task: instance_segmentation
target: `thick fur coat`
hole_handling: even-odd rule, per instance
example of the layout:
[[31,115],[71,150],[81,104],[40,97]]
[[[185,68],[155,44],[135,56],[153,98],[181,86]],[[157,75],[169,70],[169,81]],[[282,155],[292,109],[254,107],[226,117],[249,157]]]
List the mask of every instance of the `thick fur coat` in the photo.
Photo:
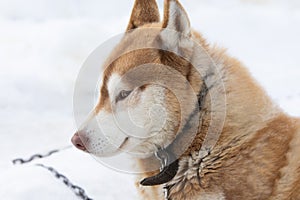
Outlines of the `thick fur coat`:
[[[216,144],[209,154],[199,162],[197,159],[211,120],[211,115],[219,112],[221,108],[217,106],[212,111],[211,102],[208,89],[207,98],[203,99],[199,117],[200,126],[195,137],[189,147],[179,158],[179,168],[175,177],[164,185],[148,187],[142,186],[138,183],[142,178],[151,176],[158,172],[152,172],[141,174],[136,185],[142,199],[164,199],[163,186],[169,187],[168,199],[177,200],[185,199],[194,200],[218,199],[223,200],[252,200],[256,199],[285,200],[300,200],[300,120],[289,116],[276,106],[239,61],[227,55],[225,50],[209,45],[201,35],[191,29],[188,17],[183,8],[177,0],[165,0],[164,20],[160,22],[159,12],[155,0],[136,0],[127,31],[131,31],[133,35],[121,41],[112,55],[123,52],[131,46],[147,42],[139,30],[149,28],[164,28],[179,32],[199,43],[207,53],[219,70],[224,88],[224,94],[226,98],[226,116],[222,131]],[[112,112],[110,102],[111,77],[115,74],[122,75],[136,66],[148,63],[164,64],[170,66],[181,73],[187,79],[194,90],[199,92],[204,86],[204,81],[189,63],[173,54],[149,49],[145,49],[128,53],[118,59],[105,70],[103,77],[103,84],[101,88],[101,98],[92,115],[96,116],[104,110],[107,114]],[[177,136],[172,133],[178,131],[178,120],[180,111],[174,96],[169,91],[145,86],[139,92],[159,91],[164,94],[163,100],[168,104],[155,100],[165,106],[169,114],[168,127],[162,137],[145,141],[138,149],[151,149],[153,142],[157,145],[172,141]],[[182,38],[168,37],[160,33],[160,41],[170,48],[175,48],[181,51],[194,50],[184,42]],[[150,156],[147,161],[140,159],[136,160],[140,168],[146,170],[153,165],[159,165],[158,161]],[[185,99],[186,111],[192,103]],[[180,91],[182,86],[176,86],[176,80],[170,80]],[[137,97],[135,103],[129,105],[136,107],[139,101]],[[197,54],[191,59],[198,59]],[[186,113],[186,118],[191,113]],[[144,74],[138,74],[140,78]],[[218,87],[217,83],[212,87]],[[219,99],[213,99],[218,103]],[[151,70],[146,73],[152,74]],[[90,153],[94,152],[87,148]],[[78,132],[83,134],[84,130]]]

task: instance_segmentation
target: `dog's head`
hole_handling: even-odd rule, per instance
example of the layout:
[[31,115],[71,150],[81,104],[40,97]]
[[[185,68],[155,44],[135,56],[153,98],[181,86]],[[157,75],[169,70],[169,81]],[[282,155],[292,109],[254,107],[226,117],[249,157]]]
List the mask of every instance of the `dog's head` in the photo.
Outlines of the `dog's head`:
[[[102,76],[98,103],[86,121],[72,139],[73,144],[78,148],[100,157],[109,156],[124,151],[143,157],[149,156],[159,148],[165,147],[172,143],[178,133],[182,129],[195,107],[197,100],[194,90],[198,90],[202,83],[199,77],[193,77],[191,63],[186,59],[175,54],[179,52],[190,56],[194,45],[188,40],[193,36],[187,14],[177,0],[165,0],[164,20],[160,22],[159,12],[155,0],[136,0],[126,34],[109,57]],[[156,48],[141,48],[155,45],[161,46],[164,50]]]

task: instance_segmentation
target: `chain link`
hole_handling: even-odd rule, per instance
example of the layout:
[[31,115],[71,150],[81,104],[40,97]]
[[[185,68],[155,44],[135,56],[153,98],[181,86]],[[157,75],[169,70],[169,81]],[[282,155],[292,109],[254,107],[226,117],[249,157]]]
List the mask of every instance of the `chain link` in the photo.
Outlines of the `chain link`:
[[19,158],[12,160],[13,165],[20,164],[20,165],[32,162],[34,160],[43,158],[51,156],[53,154],[60,152],[60,151],[68,149],[72,147],[71,145],[68,146],[62,149],[58,149],[50,151],[48,153],[41,155],[43,154],[35,154],[31,156],[31,157],[27,159]]
[[[58,179],[62,181],[65,185],[71,189],[76,196],[83,200],[93,200],[93,199],[87,196],[84,189],[78,186],[73,184],[66,176],[60,173],[52,167],[46,166],[42,164],[36,164],[36,166],[38,166],[48,170],[49,171]],[[12,163],[15,165],[20,164],[20,165],[32,162],[33,160],[40,159],[51,156],[52,155],[56,153],[58,153],[64,150],[68,149],[72,147],[71,145],[61,149],[52,150],[45,154],[35,154],[28,158],[29,159],[19,158],[12,160]]]
[[60,173],[55,169],[52,167],[46,166],[42,164],[36,164],[36,166],[38,166],[48,170],[49,171],[58,179],[62,181],[65,185],[71,189],[76,196],[80,197],[80,199],[85,200],[93,200],[92,198],[88,197],[84,189],[78,186],[73,184],[66,176]]

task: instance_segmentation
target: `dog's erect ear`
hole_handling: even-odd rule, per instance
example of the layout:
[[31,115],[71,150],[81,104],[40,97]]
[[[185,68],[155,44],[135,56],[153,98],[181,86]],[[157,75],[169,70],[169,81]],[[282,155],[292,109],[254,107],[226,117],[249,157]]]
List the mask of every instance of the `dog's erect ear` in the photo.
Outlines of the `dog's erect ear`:
[[[165,0],[164,15],[163,24],[162,28],[167,29],[162,31],[161,36],[162,41],[163,41],[168,44],[169,48],[174,48],[179,46],[183,47],[187,45],[185,40],[191,36],[191,28],[189,18],[186,12],[182,6],[178,1],[179,0]],[[174,34],[170,34],[170,33],[174,32]]]
[[137,28],[145,24],[150,23],[159,22],[160,20],[159,10],[157,5],[156,0],[135,0],[134,8],[133,8],[129,24],[128,23],[127,31]]
[[182,6],[178,1],[179,0],[165,0],[164,14],[163,27],[164,28],[170,29],[182,33],[180,34],[184,34],[186,36],[190,36],[191,32],[190,22],[188,16],[186,12]]

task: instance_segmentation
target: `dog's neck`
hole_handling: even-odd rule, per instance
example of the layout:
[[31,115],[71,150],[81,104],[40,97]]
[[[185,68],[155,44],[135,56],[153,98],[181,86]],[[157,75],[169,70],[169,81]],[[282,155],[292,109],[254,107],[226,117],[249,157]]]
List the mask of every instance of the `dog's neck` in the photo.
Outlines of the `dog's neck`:
[[[176,175],[172,180],[164,185],[168,190],[168,195],[172,197],[184,195],[181,188],[194,187],[189,189],[201,191],[203,188],[211,187],[210,179],[206,174],[213,174],[232,158],[232,154],[238,152],[243,145],[253,137],[253,133],[265,126],[269,119],[280,113],[280,109],[274,109],[274,105],[267,95],[265,95],[263,90],[249,76],[248,72],[241,66],[239,62],[227,56],[223,51],[211,50],[213,59],[221,70],[222,76],[226,77],[225,84],[227,101],[226,106],[226,120],[217,143],[210,152],[208,152],[201,157],[199,153],[208,131],[211,121],[211,115],[219,111],[217,110],[212,110],[209,96],[209,92],[203,100],[201,108],[201,114],[199,118],[200,125],[197,134],[189,147],[178,159],[179,167]],[[255,92],[251,91],[256,96],[247,96],[249,85],[256,85]],[[235,95],[246,97],[239,102],[235,102]],[[236,66],[231,66],[227,63],[236,63]],[[152,162],[158,164],[157,160],[153,158]],[[147,177],[156,173],[147,173]],[[253,108],[250,112],[247,107]],[[230,69],[231,73],[227,73]],[[246,75],[248,77],[243,79]],[[173,151],[176,151],[176,147]]]
[[[226,77],[224,81],[226,92],[226,119],[221,133],[217,142],[211,150],[201,155],[200,151],[208,131],[211,120],[211,115],[220,110],[213,110],[211,106],[210,98],[206,98],[201,109],[200,122],[199,130],[191,145],[183,155],[179,159],[179,169],[174,179],[167,183],[168,193],[170,197],[175,196],[180,198],[185,196],[180,188],[194,187],[190,190],[200,191],[209,187],[213,187],[210,182],[210,178],[206,174],[212,175],[223,166],[224,162],[230,162],[234,154],[238,152],[242,148],[245,143],[251,139],[256,131],[266,126],[269,120],[280,112],[258,84],[251,78],[249,74],[241,65],[238,61],[228,56],[222,51],[214,49],[209,51],[215,53],[211,55],[221,71],[221,76]],[[242,101],[238,102],[235,101],[237,95],[245,97]],[[248,91],[250,84],[255,91]],[[254,96],[247,95],[248,92],[257,94]],[[227,63],[235,63],[235,66],[231,66]],[[249,106],[253,109],[249,113]],[[248,78],[243,79],[244,76]]]
[[[171,156],[179,159],[173,159],[169,166],[165,166],[160,173],[156,172],[150,173],[145,173],[146,178],[141,182],[142,185],[147,186],[156,186],[161,184],[165,184],[165,192],[167,193],[167,197],[174,189],[174,185],[179,183],[185,178],[179,174],[184,174],[186,170],[181,167],[187,165],[186,160],[187,158],[198,159],[200,164],[201,160],[196,157],[199,156],[200,149],[205,137],[209,127],[210,121],[210,109],[208,109],[210,106],[210,102],[207,98],[209,91],[209,89],[204,85],[198,93],[198,99],[197,106],[200,106],[196,110],[200,111],[201,115],[197,115],[197,112],[191,113],[188,120],[187,119],[187,124],[183,127],[182,131],[178,134],[176,138],[168,147],[165,151]],[[144,169],[151,166],[151,168],[155,162],[158,166],[160,164],[155,156],[153,156],[149,159],[143,160],[140,164],[144,165]],[[191,128],[195,121],[200,121],[196,137],[193,133],[194,129]],[[181,147],[186,146],[185,144],[192,135],[194,139],[188,147],[183,153]],[[209,155],[208,151],[205,156]],[[174,176],[171,175],[175,172]]]

